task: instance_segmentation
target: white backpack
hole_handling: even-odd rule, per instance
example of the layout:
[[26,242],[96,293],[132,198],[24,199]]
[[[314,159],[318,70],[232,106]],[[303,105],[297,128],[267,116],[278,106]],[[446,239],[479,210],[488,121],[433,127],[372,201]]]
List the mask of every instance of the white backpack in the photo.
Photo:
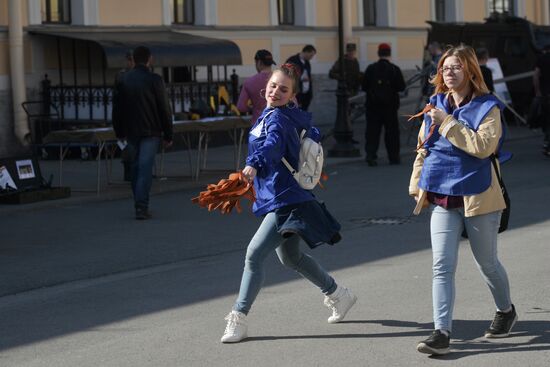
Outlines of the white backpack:
[[299,168],[295,170],[283,156],[282,161],[291,173],[301,187],[307,190],[311,190],[319,183],[322,173],[323,164],[324,160],[323,149],[320,142],[317,142],[306,136],[306,130],[302,130],[300,137]]
[[[303,129],[299,137],[300,141],[299,164],[298,169],[294,169],[287,160],[283,156],[282,161],[301,187],[307,190],[311,190],[320,182],[324,160],[324,153],[320,142],[317,142],[310,138],[305,136],[307,131]],[[256,129],[264,129],[267,134],[267,131],[263,120],[274,111],[269,111],[264,117]],[[251,131],[252,134],[257,134],[258,132]]]

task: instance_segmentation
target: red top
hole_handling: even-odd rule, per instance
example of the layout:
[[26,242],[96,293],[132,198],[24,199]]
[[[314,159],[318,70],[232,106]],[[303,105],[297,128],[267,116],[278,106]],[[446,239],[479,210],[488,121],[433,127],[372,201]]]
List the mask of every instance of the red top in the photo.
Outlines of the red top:
[[463,196],[454,196],[434,193],[432,192],[427,192],[427,200],[432,204],[440,206],[446,209],[452,209],[464,207]]

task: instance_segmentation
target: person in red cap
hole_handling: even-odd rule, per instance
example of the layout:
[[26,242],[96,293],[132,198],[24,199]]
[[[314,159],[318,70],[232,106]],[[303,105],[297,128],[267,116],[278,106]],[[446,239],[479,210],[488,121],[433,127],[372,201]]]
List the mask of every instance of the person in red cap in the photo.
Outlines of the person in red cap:
[[398,92],[405,90],[405,82],[400,68],[394,64],[390,62],[391,54],[391,46],[385,42],[378,45],[378,52],[379,60],[369,65],[365,71],[362,85],[362,89],[366,92],[366,122],[365,141],[366,161],[369,166],[377,166],[377,154],[382,127],[384,130],[384,138],[390,164],[400,164],[400,158],[399,154],[400,146],[398,118],[397,112],[400,102]]

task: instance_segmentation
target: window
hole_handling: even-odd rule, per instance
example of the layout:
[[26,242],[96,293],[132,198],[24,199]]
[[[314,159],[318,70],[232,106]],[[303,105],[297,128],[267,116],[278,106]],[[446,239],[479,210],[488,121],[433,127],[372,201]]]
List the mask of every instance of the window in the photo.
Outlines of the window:
[[278,0],[278,19],[280,25],[294,25],[295,21],[294,16],[294,0]]
[[445,22],[446,20],[445,14],[446,12],[445,4],[445,0],[435,0],[435,21],[441,22]]
[[71,13],[70,0],[42,0],[41,8],[42,16],[42,23],[65,24],[71,23]]
[[364,25],[367,26],[372,26],[376,25],[376,0],[363,0]]
[[489,0],[489,8],[492,13],[503,13],[514,14],[514,7],[513,0]]
[[181,24],[194,24],[195,19],[194,18],[194,0],[173,0],[174,6],[174,23]]

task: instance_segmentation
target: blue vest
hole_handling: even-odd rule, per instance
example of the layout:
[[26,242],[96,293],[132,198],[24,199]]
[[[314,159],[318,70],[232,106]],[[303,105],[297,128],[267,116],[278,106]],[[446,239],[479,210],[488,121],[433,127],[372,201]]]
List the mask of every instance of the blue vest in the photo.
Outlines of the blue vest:
[[[446,138],[442,137],[436,128],[431,138],[423,145],[427,150],[427,155],[424,160],[419,185],[423,190],[446,195],[459,196],[479,194],[488,189],[491,183],[491,162],[490,158],[481,159],[468,154],[451,144]],[[497,105],[502,111],[503,106],[493,95],[489,94],[476,97],[465,105],[456,109],[452,112],[446,95],[441,93],[430,98],[430,103],[452,115],[457,120],[471,129],[476,131],[491,109]],[[425,125],[425,136],[427,136],[431,125],[431,119],[426,113],[424,117]],[[503,133],[499,145],[499,149],[504,137],[504,126]]]

